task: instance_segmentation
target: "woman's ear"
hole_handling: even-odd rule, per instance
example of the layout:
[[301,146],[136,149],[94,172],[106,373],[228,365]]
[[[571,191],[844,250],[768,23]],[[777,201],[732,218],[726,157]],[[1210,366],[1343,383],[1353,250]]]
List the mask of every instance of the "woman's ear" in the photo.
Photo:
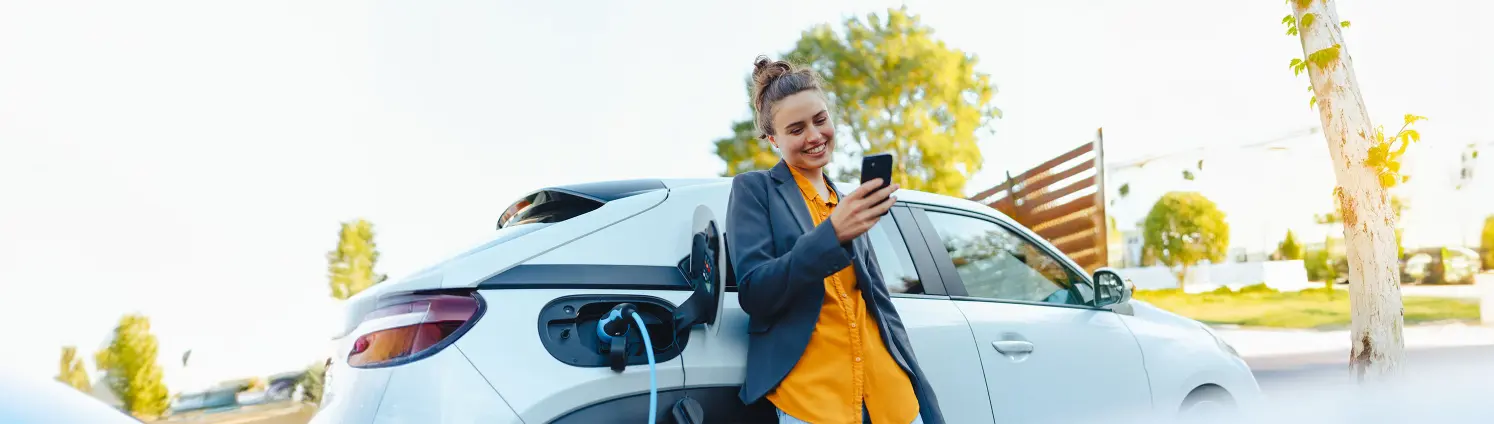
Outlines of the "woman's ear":
[[776,149],[781,149],[776,142],[775,136],[769,134],[768,139],[769,140],[771,145]]

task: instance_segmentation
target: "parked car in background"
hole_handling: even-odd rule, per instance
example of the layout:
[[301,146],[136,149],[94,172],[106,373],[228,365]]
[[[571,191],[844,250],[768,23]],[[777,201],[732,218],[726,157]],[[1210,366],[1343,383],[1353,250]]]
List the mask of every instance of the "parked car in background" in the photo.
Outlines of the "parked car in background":
[[[325,382],[325,395],[313,423],[425,422],[550,423],[645,422],[650,411],[650,384],[656,383],[660,421],[666,423],[678,402],[695,402],[707,422],[778,422],[767,401],[744,406],[737,396],[745,376],[748,333],[767,331],[772,322],[749,319],[739,306],[724,226],[732,180],[721,179],[620,181],[547,188],[526,195],[503,213],[491,241],[404,279],[378,284],[345,301],[345,322]],[[994,209],[972,201],[905,189],[898,192],[896,205],[858,243],[869,244],[910,340],[947,420],[953,424],[1090,422],[1144,414],[1169,423],[1174,418],[1257,408],[1262,398],[1253,374],[1237,352],[1203,324],[1130,298],[1131,285],[1109,270],[1086,272],[1055,246]],[[635,305],[653,348],[652,359],[644,354],[644,337],[635,330],[607,345],[598,334],[599,321],[624,304]]]
[[1453,246],[1449,247],[1417,249],[1407,253],[1403,266],[1404,274],[1410,282],[1421,284],[1473,284],[1481,267],[1479,255],[1471,249]]

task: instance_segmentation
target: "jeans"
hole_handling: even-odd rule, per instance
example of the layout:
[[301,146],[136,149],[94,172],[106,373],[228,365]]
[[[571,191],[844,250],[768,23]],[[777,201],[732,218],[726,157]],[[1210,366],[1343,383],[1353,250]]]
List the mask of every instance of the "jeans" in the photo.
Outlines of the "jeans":
[[[812,424],[789,415],[780,409],[776,409],[778,417],[778,424]],[[916,416],[910,424],[923,424],[922,416]],[[869,417],[865,410],[863,405],[863,417]],[[865,422],[869,423],[870,418],[865,418]]]

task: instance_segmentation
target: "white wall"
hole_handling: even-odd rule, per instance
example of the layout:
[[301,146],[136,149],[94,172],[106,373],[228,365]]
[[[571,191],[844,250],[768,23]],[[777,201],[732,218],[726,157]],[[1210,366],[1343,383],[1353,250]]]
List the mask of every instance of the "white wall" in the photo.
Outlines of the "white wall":
[[[1269,287],[1285,291],[1296,291],[1317,285],[1308,281],[1303,261],[1299,260],[1288,261],[1274,261],[1212,264],[1190,267],[1185,286],[1186,292],[1201,292],[1213,290],[1222,285],[1235,289],[1264,282]],[[1177,284],[1176,274],[1173,270],[1163,266],[1136,268],[1122,268],[1117,271],[1138,289],[1158,289],[1175,288]]]

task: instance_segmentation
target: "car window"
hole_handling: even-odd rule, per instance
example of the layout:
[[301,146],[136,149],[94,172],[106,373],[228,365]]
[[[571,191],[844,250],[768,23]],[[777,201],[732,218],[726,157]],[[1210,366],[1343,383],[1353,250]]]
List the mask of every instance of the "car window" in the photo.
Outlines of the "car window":
[[884,281],[890,293],[924,294],[925,291],[914,265],[909,249],[890,214],[883,216],[880,220],[867,234],[882,272]]
[[1071,287],[1082,280],[1072,273],[1057,259],[1022,237],[990,221],[959,215],[929,211],[927,215],[955,266],[969,296],[980,298],[1077,305],[1085,304]]

